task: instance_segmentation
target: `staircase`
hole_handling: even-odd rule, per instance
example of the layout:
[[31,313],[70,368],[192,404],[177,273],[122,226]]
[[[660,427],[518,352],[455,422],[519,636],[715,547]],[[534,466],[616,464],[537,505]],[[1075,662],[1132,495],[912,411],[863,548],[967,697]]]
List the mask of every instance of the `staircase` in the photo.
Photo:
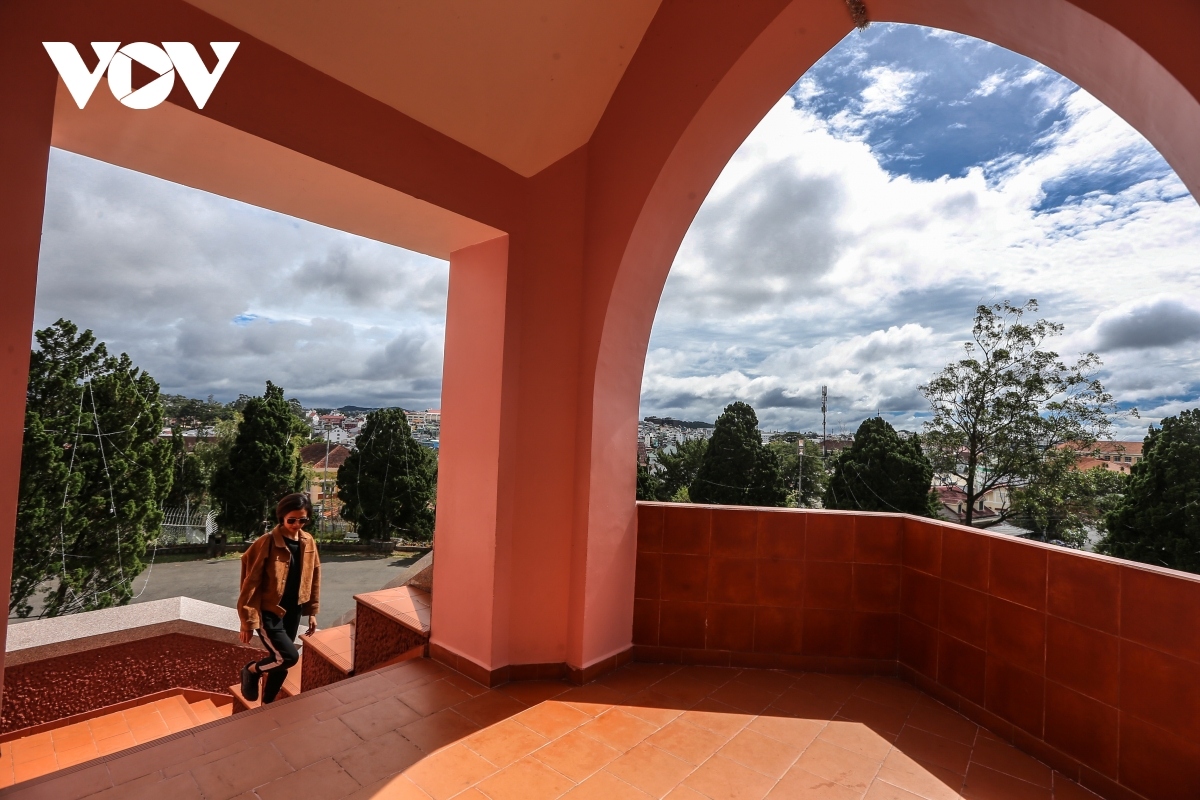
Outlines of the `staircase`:
[[229,697],[215,693],[186,689],[173,689],[155,693],[127,702],[9,733],[0,738],[0,788],[79,764],[83,762],[229,716],[234,709]]
[[[286,697],[332,684],[352,676],[427,654],[430,625],[431,594],[410,584],[357,595],[355,619],[348,623],[300,636],[303,646],[299,664],[291,670],[279,696]],[[232,685],[228,691],[234,696],[234,712],[259,707],[260,701],[250,702],[242,696],[239,685]]]

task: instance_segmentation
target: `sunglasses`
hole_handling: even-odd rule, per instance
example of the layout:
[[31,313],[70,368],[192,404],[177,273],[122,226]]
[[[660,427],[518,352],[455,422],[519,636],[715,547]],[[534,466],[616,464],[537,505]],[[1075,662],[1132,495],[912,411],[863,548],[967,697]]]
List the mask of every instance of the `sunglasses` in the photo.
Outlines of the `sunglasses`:
[[284,519],[284,523],[288,525],[293,525],[298,524],[302,525],[306,524],[310,521],[307,517],[295,518],[289,518]]

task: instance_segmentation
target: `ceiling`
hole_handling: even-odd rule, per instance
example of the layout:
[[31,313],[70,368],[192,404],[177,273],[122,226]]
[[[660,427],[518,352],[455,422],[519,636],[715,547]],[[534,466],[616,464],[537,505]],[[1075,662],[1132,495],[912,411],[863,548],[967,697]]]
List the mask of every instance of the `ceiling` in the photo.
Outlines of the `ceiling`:
[[191,4],[524,175],[534,175],[588,141],[661,0],[337,0],[187,0]]

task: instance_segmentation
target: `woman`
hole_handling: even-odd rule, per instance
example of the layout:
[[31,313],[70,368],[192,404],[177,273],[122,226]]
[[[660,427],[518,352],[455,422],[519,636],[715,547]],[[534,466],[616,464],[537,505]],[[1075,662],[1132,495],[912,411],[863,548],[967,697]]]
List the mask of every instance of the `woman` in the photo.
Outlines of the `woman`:
[[294,643],[302,613],[309,616],[308,635],[316,631],[319,606],[320,566],[315,540],[302,528],[312,516],[312,506],[307,494],[295,493],[281,498],[276,509],[276,517],[280,524],[254,542],[241,556],[241,588],[238,601],[242,644],[249,644],[254,630],[268,653],[264,659],[246,664],[241,673],[242,695],[249,701],[258,700],[261,676],[267,676],[262,691],[262,703],[273,703],[284,682],[289,668],[297,663],[299,656]]

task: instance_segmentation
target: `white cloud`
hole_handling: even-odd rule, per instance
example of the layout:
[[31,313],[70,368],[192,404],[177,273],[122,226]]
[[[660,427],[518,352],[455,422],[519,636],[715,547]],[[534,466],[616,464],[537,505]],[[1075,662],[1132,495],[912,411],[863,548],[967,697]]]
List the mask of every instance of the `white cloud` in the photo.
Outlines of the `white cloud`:
[[993,94],[1005,84],[1007,79],[1007,72],[995,72],[988,75],[971,94],[971,96],[980,97],[987,97]]
[[[1153,317],[1137,313],[1164,307],[1154,296],[1167,293],[1188,310],[1200,307],[1200,210],[1173,174],[1147,169],[1158,156],[1134,130],[1082,90],[1072,89],[1058,100],[1063,120],[1029,153],[979,165],[961,176],[924,181],[890,173],[852,127],[857,114],[847,111],[826,121],[787,97],[773,108],[733,157],[685,237],[660,303],[644,378],[642,404],[645,412],[712,420],[726,403],[738,398],[754,405],[764,426],[819,428],[818,386],[829,385],[832,407],[850,425],[879,410],[900,426],[918,429],[925,406],[916,388],[962,351],[975,304],[1038,297],[1044,316],[1066,323],[1070,335],[1055,342],[1066,359]],[[1146,398],[1193,390],[1185,376],[1200,374],[1190,346],[1172,351],[1165,333],[1163,361],[1141,368],[1130,350],[1105,351],[1105,379],[1120,401],[1146,404]],[[1124,171],[1148,175],[1115,192],[1084,191],[1071,202],[1041,208],[1049,194],[1098,184],[1095,176]],[[1123,432],[1137,434],[1151,418],[1121,424]],[[1177,315],[1181,330],[1192,319],[1181,309]],[[726,355],[736,343],[740,356]]]
[[861,105],[858,110],[859,114],[865,116],[883,114],[890,115],[899,113],[905,110],[915,94],[917,85],[924,76],[915,72],[881,65],[870,68],[863,73],[870,81],[869,85],[861,91]]

